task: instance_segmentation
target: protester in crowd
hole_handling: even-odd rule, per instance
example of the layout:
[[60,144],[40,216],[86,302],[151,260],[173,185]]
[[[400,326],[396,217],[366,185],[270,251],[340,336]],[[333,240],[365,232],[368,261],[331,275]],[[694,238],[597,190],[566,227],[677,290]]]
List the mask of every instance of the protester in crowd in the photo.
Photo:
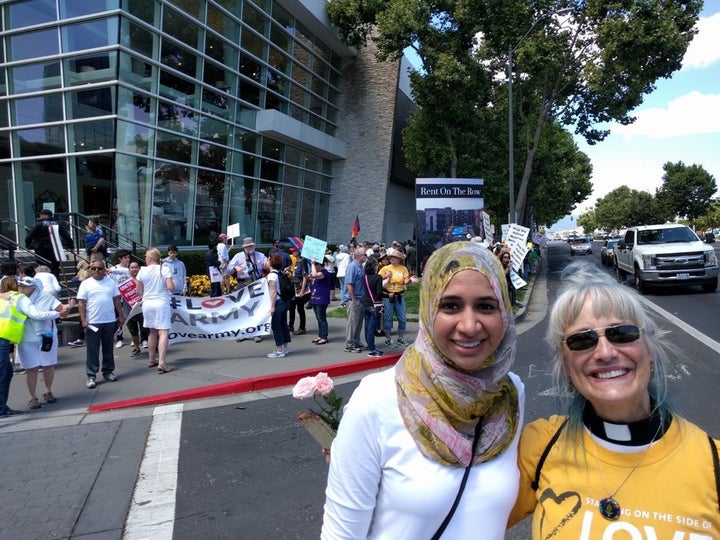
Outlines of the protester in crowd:
[[230,263],[229,249],[227,243],[228,238],[225,233],[221,233],[218,235],[217,248],[217,253],[219,264],[219,269],[221,276],[221,282],[220,282],[222,294],[228,294],[232,292],[229,271],[229,261]]
[[349,298],[345,289],[345,280],[347,268],[351,260],[351,255],[350,257],[348,246],[341,244],[338,247],[338,251],[335,258],[336,258],[337,276],[340,295],[341,306],[345,308]]
[[[144,320],[142,310],[127,321],[127,328],[131,335],[132,349],[130,357],[135,357],[141,354],[141,347],[147,348],[148,330],[144,325]],[[138,287],[137,276],[141,267],[139,261],[132,261],[129,265],[130,277],[135,283],[137,292]],[[127,306],[131,308],[134,306]]]
[[102,230],[98,225],[95,219],[91,218],[87,220],[85,239],[86,245],[86,253],[88,257],[96,255],[104,259],[107,258],[107,245],[105,240],[105,236]]
[[510,251],[506,249],[500,249],[498,257],[502,265],[506,277],[507,285],[511,300],[511,303],[514,307],[516,304],[516,290],[512,283],[511,276],[512,267]]
[[378,316],[376,305],[383,305],[383,279],[378,273],[378,259],[376,256],[369,257],[364,265],[366,294],[363,299],[364,313],[364,331],[368,351],[367,355],[373,357],[378,356],[382,356],[385,352],[376,348],[375,341],[376,333],[378,325],[382,323]]
[[[406,313],[405,290],[412,279],[407,268],[403,263],[405,255],[396,248],[391,247],[386,251],[390,263],[380,269],[379,273],[383,280],[383,285],[387,295],[383,300],[385,311],[382,324],[385,337],[385,345],[389,347],[406,346],[408,342],[404,339],[407,321]],[[394,315],[398,320],[398,336],[396,344],[391,341]]]
[[171,310],[170,301],[175,285],[169,268],[161,263],[161,255],[158,249],[153,248],[148,250],[145,255],[146,266],[140,268],[136,278],[138,289],[138,294],[142,300],[143,324],[148,330],[148,368],[157,367],[157,372],[161,374],[169,373],[172,369],[166,365],[166,358],[169,342],[169,331],[171,327]]
[[615,282],[610,276],[589,265],[575,263],[565,271],[563,287],[550,312],[547,337],[553,355],[552,364],[555,381],[554,395],[560,396],[565,404],[564,415],[533,421],[524,429],[520,444],[520,493],[509,522],[510,526],[533,512],[532,539],[611,538],[617,530],[628,538],[715,538],[720,530],[720,467],[717,459],[720,442],[678,414],[671,404],[668,385],[669,345],[634,291]]
[[255,250],[256,245],[252,237],[244,237],[242,246],[243,250],[235,255],[231,260],[229,264],[238,281],[238,288],[242,288],[255,281],[263,277],[263,269],[267,260],[264,254]]
[[73,242],[71,237],[65,226],[61,226],[53,220],[53,211],[44,209],[39,212],[38,219],[33,228],[27,236],[25,242],[27,248],[32,249],[43,260],[38,260],[38,264],[50,263],[51,272],[58,278],[60,267],[58,258],[55,254],[51,237],[51,229],[57,227],[61,245],[57,246],[58,250],[73,248]]
[[417,250],[412,241],[408,240],[405,247],[405,253],[406,255],[405,264],[411,276],[415,276],[417,272]]
[[[36,289],[38,284],[31,278],[21,278],[11,275],[7,275],[0,279],[0,319],[4,319],[2,323],[2,334],[0,338],[0,417],[7,417],[22,414],[22,411],[10,408],[7,404],[10,386],[14,372],[10,356],[10,345],[19,346],[28,328],[35,328],[34,321],[50,321],[67,314],[69,307],[61,304],[54,310],[43,311],[34,304],[27,295],[19,291],[18,281],[23,279],[25,284],[32,283]],[[52,384],[52,373],[49,380]],[[51,392],[50,396],[54,399]],[[28,366],[32,365],[28,362]]]
[[282,259],[277,253],[269,257],[266,261],[268,272],[267,278],[270,297],[271,328],[276,348],[274,352],[267,354],[267,358],[283,358],[290,352],[288,347],[291,340],[291,335],[287,320],[287,312],[290,306],[290,302],[282,299],[280,295],[279,272],[282,272]]
[[[44,384],[43,400],[47,403],[54,403],[58,401],[51,391],[54,378],[54,370],[58,357],[58,343],[57,326],[53,318],[40,319],[32,318],[26,319],[21,341],[17,346],[16,357],[26,375],[26,381],[30,397],[28,404],[30,409],[38,409],[42,406],[37,397],[36,390],[39,370],[41,370]],[[34,308],[42,312],[58,312],[64,316],[74,304],[63,305],[57,298],[42,291],[41,282],[27,275],[17,281],[18,291],[26,296]]]
[[525,390],[519,378],[510,372],[515,353],[516,334],[503,273],[495,258],[484,247],[472,242],[454,242],[436,250],[428,262],[420,294],[419,329],[417,339],[406,349],[394,368],[365,377],[347,404],[332,449],[321,538],[478,538],[499,540],[504,538],[507,519],[517,495],[517,446],[522,420]]
[[335,285],[336,265],[335,258],[332,254],[331,249],[326,249],[323,264],[331,276],[331,284],[330,288],[331,296],[331,301],[336,301],[337,299],[335,293]]
[[[129,264],[132,256],[128,250],[122,249],[117,253],[118,263],[107,270],[107,275],[115,280],[119,286],[121,284],[130,278]],[[115,348],[120,348],[124,346],[123,328],[119,327],[116,332]],[[121,295],[120,298],[120,303],[126,318],[130,310],[130,307]]]
[[[178,249],[175,245],[171,244],[167,246],[167,257],[162,260],[162,264],[170,269],[174,287],[171,294],[178,295],[184,295],[187,289],[186,268],[184,263],[178,257]],[[220,259],[219,250],[220,243],[218,243],[218,259]],[[220,260],[220,269],[222,275],[222,261]]]
[[309,303],[312,307],[318,324],[318,337],[311,341],[318,345],[323,345],[328,343],[328,334],[327,309],[330,303],[330,285],[332,277],[325,266],[316,261],[312,261],[313,269],[309,277],[311,283],[310,288],[311,293]]
[[[16,261],[3,261],[0,266],[0,279],[11,276],[14,278],[18,275],[18,266]],[[13,372],[18,374],[23,373],[23,371],[20,365],[16,360],[15,355],[15,344],[11,342],[9,344],[9,357],[13,368]],[[14,288],[13,291],[17,291],[17,287],[13,283]]]
[[[106,266],[104,260],[94,258],[89,267],[91,277],[83,281],[78,289],[77,298],[79,303],[78,310],[82,326],[85,331],[86,349],[86,387],[93,390],[96,386],[96,380],[97,372],[101,369],[105,381],[114,382],[118,380],[115,374],[115,364],[113,354],[113,340],[118,322],[122,325],[125,318],[122,308],[116,281],[106,275]],[[102,353],[102,366],[98,360]]]
[[364,350],[364,346],[360,340],[360,336],[364,320],[364,312],[363,299],[366,293],[364,281],[364,272],[363,265],[367,259],[366,251],[360,249],[356,249],[353,254],[353,260],[347,267],[345,285],[348,294],[349,300],[347,304],[346,345],[345,349],[347,352],[360,353]]
[[220,262],[217,251],[217,241],[211,241],[208,246],[208,251],[206,252],[205,259],[206,273],[210,281],[210,297],[217,297],[222,296],[221,278],[219,272]]
[[[306,321],[305,306],[310,298],[310,283],[308,277],[311,270],[311,262],[303,258],[299,258],[294,267],[291,279],[295,288],[295,298],[290,302],[289,313],[289,327],[293,335],[302,335],[306,334]],[[295,324],[296,312],[300,323],[296,331]]]
[[55,276],[51,272],[49,267],[45,265],[39,265],[35,270],[35,279],[39,281],[43,292],[52,296],[58,299],[62,289],[60,284]]

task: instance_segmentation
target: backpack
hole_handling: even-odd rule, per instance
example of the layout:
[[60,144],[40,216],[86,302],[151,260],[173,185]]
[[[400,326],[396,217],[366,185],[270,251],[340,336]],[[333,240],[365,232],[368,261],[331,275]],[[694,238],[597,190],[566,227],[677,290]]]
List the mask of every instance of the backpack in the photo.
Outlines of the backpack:
[[295,296],[295,288],[292,282],[288,276],[283,272],[276,271],[276,275],[278,276],[278,281],[279,295],[282,300],[287,301],[291,301]]

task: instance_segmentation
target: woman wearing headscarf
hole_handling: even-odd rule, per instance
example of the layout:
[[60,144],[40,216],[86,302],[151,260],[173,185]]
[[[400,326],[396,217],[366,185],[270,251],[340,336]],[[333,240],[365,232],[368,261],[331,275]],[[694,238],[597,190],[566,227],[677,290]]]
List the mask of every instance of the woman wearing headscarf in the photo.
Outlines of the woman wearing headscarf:
[[506,523],[517,494],[518,471],[516,461],[525,389],[517,376],[509,372],[515,356],[516,334],[503,273],[498,260],[480,243],[456,242],[440,248],[429,258],[421,284],[419,334],[393,368],[364,378],[348,403],[332,448],[322,533],[322,538],[414,539],[423,537],[504,539]]

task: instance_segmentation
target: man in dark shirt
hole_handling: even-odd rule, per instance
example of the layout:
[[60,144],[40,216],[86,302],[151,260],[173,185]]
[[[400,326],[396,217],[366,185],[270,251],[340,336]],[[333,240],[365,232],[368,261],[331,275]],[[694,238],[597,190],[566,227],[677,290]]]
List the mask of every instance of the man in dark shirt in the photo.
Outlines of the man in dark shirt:
[[55,255],[55,251],[52,244],[50,227],[54,226],[58,226],[59,233],[62,245],[57,247],[60,249],[73,249],[73,242],[66,228],[58,225],[53,219],[53,212],[47,209],[42,209],[39,214],[38,219],[33,228],[26,238],[25,242],[28,249],[33,249],[38,256],[42,258],[37,261],[43,265],[46,261],[50,263],[51,272],[59,279],[59,258]]

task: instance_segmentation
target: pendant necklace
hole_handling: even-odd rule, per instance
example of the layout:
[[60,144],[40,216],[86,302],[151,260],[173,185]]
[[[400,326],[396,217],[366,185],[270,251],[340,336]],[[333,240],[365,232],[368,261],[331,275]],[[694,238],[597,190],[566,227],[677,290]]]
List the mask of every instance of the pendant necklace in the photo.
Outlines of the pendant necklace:
[[596,458],[603,483],[608,496],[600,500],[599,505],[599,512],[606,520],[615,521],[621,516],[621,507],[615,496],[620,490],[639,466],[657,437],[660,431],[660,426],[652,439],[645,449],[640,457],[626,477],[612,493],[607,484],[597,452],[595,440],[592,441],[594,454]]

